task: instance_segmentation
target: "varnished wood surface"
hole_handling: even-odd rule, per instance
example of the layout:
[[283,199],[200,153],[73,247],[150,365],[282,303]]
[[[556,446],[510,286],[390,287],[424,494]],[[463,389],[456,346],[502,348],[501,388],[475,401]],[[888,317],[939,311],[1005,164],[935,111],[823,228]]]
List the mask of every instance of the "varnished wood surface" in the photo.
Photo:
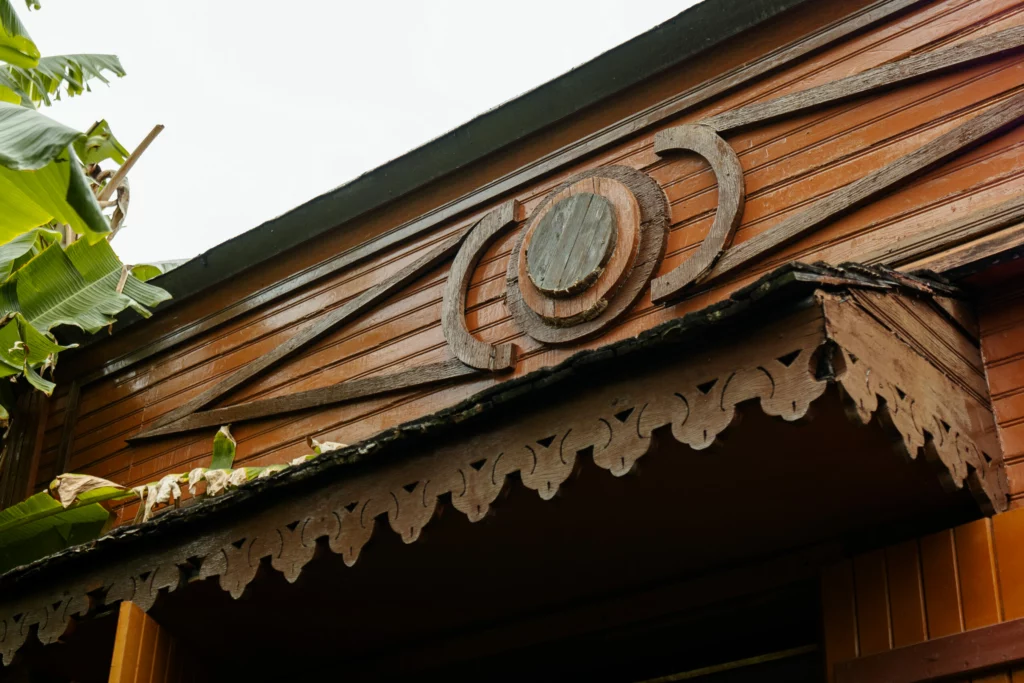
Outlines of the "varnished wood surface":
[[[96,363],[69,369],[99,373],[95,382],[83,386],[67,467],[137,484],[200,464],[209,457],[210,435],[202,432],[129,447],[124,439],[152,425],[244,367],[260,361],[293,338],[306,323],[325,317],[481,218],[484,209],[442,223],[418,239],[398,243],[373,258],[321,276],[279,300],[269,298],[177,347],[162,346],[147,360],[128,366],[115,357],[108,371]],[[1024,76],[1024,62],[1014,53],[782,120],[730,132],[727,137],[742,166],[747,200],[732,241],[739,248],[851,182],[882,169],[1009,101]],[[698,120],[876,68],[903,56],[941,49],[1023,24],[1021,3],[1011,0],[949,0],[919,5],[827,47],[788,64],[775,52],[771,66],[757,60],[745,76],[734,73],[727,92],[710,101],[689,93],[672,101],[686,103],[678,119],[650,119],[611,147],[595,146],[589,157],[563,166],[552,166],[532,184],[506,193],[521,203],[528,218],[551,190],[580,171],[614,164],[639,169],[653,177],[667,194],[671,216],[665,255],[654,275],[664,275],[686,261],[699,247],[715,220],[719,188],[709,167],[691,154],[661,159],[654,152],[654,135],[659,129]],[[1024,190],[1021,156],[1024,131],[1010,126],[906,184],[784,247],[753,265],[720,278],[713,289],[668,307],[652,307],[647,294],[591,346],[621,339],[712,302],[787,259],[847,261],[966,213],[1004,202]],[[208,405],[220,408],[327,388],[346,380],[376,377],[452,359],[441,329],[441,300],[449,267],[440,265],[369,311],[321,337],[292,359],[269,364],[269,372]],[[458,386],[423,388],[269,419],[237,429],[240,462],[253,465],[284,462],[305,452],[307,436],[350,442],[453,403],[497,379],[474,379]],[[522,350],[514,375],[556,363],[580,345],[555,350],[520,333],[504,301],[508,261],[521,227],[499,237],[484,251],[467,284],[467,330],[486,343],[514,344]],[[65,382],[51,402],[38,476],[39,486],[54,476],[69,393]],[[807,40],[819,41],[847,30],[834,28],[825,33],[808,32]],[[711,80],[704,93],[725,87],[723,80]],[[154,331],[177,321],[154,321]],[[761,47],[778,38],[758,36]],[[729,68],[705,76],[724,78]],[[279,271],[266,276],[288,280]]]
[[1024,651],[1014,654],[1022,642],[1024,605],[1024,564],[1020,550],[1024,529],[1024,510],[1018,509],[859,555],[822,573],[823,617],[829,680],[837,682],[958,680],[967,683],[1008,683],[1021,680],[1024,670],[1010,671],[1024,659]]

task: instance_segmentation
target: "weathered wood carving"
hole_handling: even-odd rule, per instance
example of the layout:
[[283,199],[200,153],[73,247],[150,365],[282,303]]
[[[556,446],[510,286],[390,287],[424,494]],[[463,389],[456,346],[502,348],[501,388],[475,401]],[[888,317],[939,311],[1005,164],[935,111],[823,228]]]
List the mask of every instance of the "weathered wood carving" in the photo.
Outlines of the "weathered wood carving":
[[668,219],[667,200],[657,182],[644,173],[627,167],[609,166],[584,173],[555,188],[533,213],[511,254],[506,277],[507,304],[519,327],[534,339],[555,345],[589,337],[608,327],[640,297],[664,252]]
[[651,287],[653,302],[663,301],[674,293],[700,281],[709,271],[730,243],[735,230],[741,221],[745,202],[745,192],[743,172],[738,156],[725,140],[718,135],[713,128],[705,125],[683,125],[659,132],[655,138],[655,152],[662,156],[675,152],[686,151],[697,153],[710,164],[718,184],[719,199],[715,219],[709,233],[695,253],[677,268],[653,281]]
[[[720,185],[720,200],[714,228],[693,256],[670,273],[657,279],[652,285],[652,300],[663,303],[677,298],[698,281],[709,282],[722,277],[822,226],[833,219],[982,141],[1024,117],[1024,95],[1017,93],[909,154],[870,174],[837,190],[796,215],[732,248],[725,248],[729,233],[719,225],[722,214],[728,215],[736,203],[735,186],[722,181],[722,173],[708,154],[703,154],[712,164]],[[965,65],[1024,47],[1024,27],[1018,26],[970,41],[903,59],[830,83],[760,103],[756,103],[703,120],[699,124],[720,133],[792,115]],[[658,136],[665,141],[693,137],[695,125],[661,131]],[[667,147],[655,150],[660,154],[674,148]]]
[[510,201],[489,212],[473,227],[455,258],[448,277],[442,305],[442,330],[451,350],[458,359],[470,367],[494,371],[508,370],[515,366],[516,348],[511,344],[490,344],[477,339],[469,332],[465,318],[465,301],[473,270],[483,252],[500,234],[515,224],[518,205],[516,201]]
[[[217,579],[221,587],[237,599],[255,577],[264,558],[290,581],[296,580],[322,540],[352,566],[381,518],[409,544],[435,516],[441,496],[449,496],[452,506],[476,522],[486,516],[512,474],[546,500],[552,497],[580,463],[582,453],[615,476],[623,476],[651,449],[653,431],[667,425],[675,439],[695,449],[707,448],[733,421],[738,403],[755,400],[767,414],[798,421],[833,382],[849,396],[859,419],[889,425],[911,458],[924,453],[950,487],[969,487],[985,510],[1001,510],[1008,504],[1002,462],[992,459],[992,414],[974,395],[975,379],[952,380],[955,368],[971,362],[937,342],[954,334],[936,313],[934,337],[912,336],[915,315],[898,319],[901,305],[930,321],[921,307],[929,304],[893,294],[856,292],[847,296],[819,293],[816,304],[729,343],[688,354],[674,362],[572,396],[556,409],[535,412],[471,437],[472,448],[456,442],[343,479],[313,495],[289,497],[200,536],[176,541],[158,552],[118,562],[115,577],[98,570],[76,577],[56,595],[44,592],[8,598],[0,607],[0,653],[8,663],[34,628],[48,642],[60,637],[72,620],[89,612],[91,595],[97,607],[129,599],[148,610],[160,592],[177,590],[186,576]],[[833,375],[819,373],[822,367],[833,367]]]

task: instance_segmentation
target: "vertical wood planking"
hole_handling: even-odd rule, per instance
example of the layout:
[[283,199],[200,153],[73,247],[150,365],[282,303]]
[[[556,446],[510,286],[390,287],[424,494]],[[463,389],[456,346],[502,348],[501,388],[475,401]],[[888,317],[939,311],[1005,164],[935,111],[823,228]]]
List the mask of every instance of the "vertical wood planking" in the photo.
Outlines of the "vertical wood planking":
[[954,532],[958,566],[958,572],[963,610],[964,627],[970,629],[1001,622],[1001,610],[991,530],[991,521],[986,518],[956,528]]
[[139,644],[143,623],[148,617],[136,604],[124,600],[120,605],[117,624],[114,649],[109,679],[110,683],[135,683],[135,666],[138,660]]
[[920,543],[924,583],[925,605],[927,617],[928,633],[932,639],[961,632],[963,628],[963,619],[959,592],[954,535],[952,530],[946,530],[922,538]]
[[[1001,592],[1004,620],[1018,619],[1024,617],[1024,508],[1017,508],[992,518],[992,527],[997,571]],[[1019,683],[1024,683],[1024,674],[1018,674]]]
[[856,600],[857,630],[861,656],[873,654],[891,649],[892,639],[889,611],[889,592],[887,582],[885,554],[883,550],[877,550],[855,557],[853,565]]
[[186,679],[185,675],[188,671],[182,660],[184,654],[171,633],[162,627],[134,603],[124,601],[120,606],[109,680],[112,683],[180,683]]
[[828,680],[833,681],[835,663],[856,658],[859,652],[857,637],[857,621],[854,586],[853,567],[851,561],[845,561],[825,570],[822,575],[821,585],[825,652]]
[[917,539],[887,548],[885,552],[891,612],[893,647],[901,647],[922,642],[928,638],[920,555]]

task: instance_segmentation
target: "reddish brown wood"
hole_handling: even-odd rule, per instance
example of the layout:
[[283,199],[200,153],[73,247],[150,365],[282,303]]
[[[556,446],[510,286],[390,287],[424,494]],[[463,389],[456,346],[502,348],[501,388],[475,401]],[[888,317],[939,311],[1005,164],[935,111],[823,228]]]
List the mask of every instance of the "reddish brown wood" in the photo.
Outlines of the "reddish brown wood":
[[882,193],[890,190],[896,185],[990,137],[1003,128],[1019,121],[1024,114],[1024,94],[1018,94],[978,115],[955,129],[927,143],[908,155],[902,157],[881,169],[847,185],[794,216],[725,252],[708,275],[708,280],[717,279],[762,257],[771,251],[819,227],[854,207]]
[[915,645],[836,664],[835,669],[835,683],[921,683],[941,680],[954,676],[968,676],[984,673],[998,667],[1007,667],[1024,662],[1024,619],[1017,619],[931,640]]
[[458,233],[395,275],[371,287],[339,309],[307,326],[285,343],[238,370],[225,379],[154,422],[151,428],[157,428],[171,423],[203,407],[266,370],[341,325],[355,318],[436,266],[454,252],[460,245],[464,234]]
[[234,406],[197,412],[165,426],[141,432],[128,440],[133,442],[205,428],[238,423],[264,418],[280,416],[299,411],[324,407],[348,401],[469,378],[481,374],[480,370],[467,366],[457,359],[444,362],[416,367],[392,374],[348,381],[337,385]]
[[539,314],[528,305],[522,293],[523,284],[520,277],[520,260],[526,233],[521,236],[511,254],[506,275],[507,298],[506,303],[520,329],[537,341],[553,344],[564,344],[593,336],[608,327],[637,301],[643,293],[663,254],[668,220],[668,212],[664,193],[655,181],[648,175],[627,167],[619,166],[607,166],[573,177],[562,186],[554,189],[537,209],[537,215],[541,216],[554,198],[560,197],[563,190],[592,178],[600,180],[606,178],[624,186],[631,192],[640,210],[639,240],[637,256],[616,290],[608,292],[608,297],[596,315],[550,320]]
[[503,204],[486,215],[472,228],[456,256],[448,276],[442,307],[441,320],[445,338],[456,358],[471,367],[484,370],[501,371],[514,368],[516,360],[516,347],[511,344],[489,344],[474,337],[467,327],[464,308],[472,272],[481,255],[498,236],[516,224],[518,205],[514,200]]
[[1024,47],[1024,27],[1015,26],[977,39],[922,53],[813,88],[783,96],[769,101],[756,103],[706,119],[701,123],[720,132],[725,132],[746,126],[800,113],[807,110],[860,96],[884,88],[890,88],[926,76],[936,75],[946,70],[965,67],[971,63]]
[[737,155],[725,140],[718,135],[712,127],[703,124],[678,126],[658,133],[655,139],[655,152],[661,156],[689,151],[701,156],[711,167],[718,185],[718,204],[713,225],[698,249],[683,263],[668,273],[653,280],[651,284],[652,300],[656,303],[662,303],[703,279],[732,240],[733,234],[742,219],[745,196],[742,166]]

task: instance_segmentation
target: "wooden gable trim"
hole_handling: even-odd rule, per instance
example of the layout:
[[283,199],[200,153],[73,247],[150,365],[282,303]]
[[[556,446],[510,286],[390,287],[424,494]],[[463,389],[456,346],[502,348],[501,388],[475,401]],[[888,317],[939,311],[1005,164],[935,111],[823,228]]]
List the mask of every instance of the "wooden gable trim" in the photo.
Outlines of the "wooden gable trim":
[[259,290],[215,313],[180,327],[139,348],[112,359],[101,367],[76,379],[83,386],[121,371],[213,329],[251,311],[438,228],[446,222],[484,210],[512,192],[547,175],[695,108],[717,97],[774,72],[781,70],[810,55],[917,6],[925,4],[927,0],[879,0],[870,5],[780,48],[634,114],[534,161],[467,194],[405,223],[369,241],[294,274],[285,280]]
[[[283,496],[263,507],[248,506],[248,516],[208,518],[200,535],[176,533],[163,540],[153,535],[144,546],[130,545],[148,539],[141,527],[77,555],[79,562],[96,552],[106,552],[106,564],[71,573],[74,578],[56,587],[36,578],[27,590],[9,590],[0,606],[0,653],[8,663],[34,629],[45,644],[60,637],[74,618],[127,599],[148,611],[161,591],[174,591],[190,578],[217,578],[220,588],[240,598],[265,558],[292,583],[315,554],[320,538],[349,565],[355,563],[381,517],[409,544],[436,515],[439,497],[449,496],[453,507],[475,522],[483,518],[508,481],[517,480],[546,500],[552,498],[583,458],[621,477],[649,450],[654,431],[667,426],[674,439],[695,449],[706,448],[732,423],[738,403],[755,399],[766,414],[798,421],[829,386],[837,386],[852,402],[857,419],[891,425],[910,458],[924,456],[951,488],[968,487],[985,511],[1007,507],[1006,483],[989,407],[972,390],[977,349],[964,344],[954,353],[935,348],[934,339],[960,338],[961,332],[928,301],[893,293],[829,293],[819,290],[806,306],[767,325],[653,364],[638,360],[638,370],[571,396],[548,410],[514,414],[513,420],[425,451],[411,457],[390,459],[386,466],[369,469],[298,496]],[[150,522],[147,528],[182,529],[191,511]],[[207,507],[214,512],[231,504],[230,499],[216,499]],[[915,313],[915,321],[893,313],[897,305]],[[478,406],[466,408],[466,417],[482,412]],[[372,445],[361,445],[354,451],[373,452]],[[410,425],[409,433],[425,431],[424,426]],[[873,313],[863,304],[871,299],[875,304]],[[965,375],[954,382],[946,372]],[[587,376],[598,377],[590,365]]]
[[[722,132],[795,114],[1020,49],[1024,44],[1024,27],[1014,27],[952,46],[912,56],[843,79],[741,108],[698,122],[663,130],[656,135],[655,151],[660,155],[693,150],[709,161],[719,184],[718,206],[714,225],[695,254],[668,273],[651,281],[652,302],[665,303],[681,296],[697,284],[706,285],[784,245],[975,144],[1024,117],[1024,94],[1014,95],[901,158],[837,190],[802,211],[735,247],[728,246],[742,214],[745,193],[742,169],[735,152],[721,136]],[[360,315],[426,271],[444,261],[458,248],[443,299],[442,328],[453,355],[470,368],[494,371],[511,370],[516,364],[516,348],[510,344],[493,344],[477,340],[466,328],[464,309],[466,293],[474,267],[484,250],[504,231],[517,224],[517,203],[511,200],[494,209],[470,227],[449,238],[424,257],[327,316],[306,326],[292,339],[154,422],[130,440],[149,439],[213,425],[214,416],[183,420],[325,334]],[[648,246],[640,268],[597,319],[570,329],[549,329],[523,304],[514,267],[520,247],[513,254],[508,277],[509,306],[521,328],[536,340],[549,343],[563,343],[599,333],[636,300],[646,286],[661,256],[664,227],[662,193],[648,175],[614,166],[595,170],[591,174],[626,171],[653,186],[653,191],[633,191],[644,209],[644,229],[640,231]],[[294,401],[257,402],[224,410],[237,421],[273,415],[269,406],[284,406],[289,412],[393,391],[466,378],[475,373],[444,363],[347,387],[305,394]],[[940,233],[961,241],[965,232],[976,234],[1020,211],[1017,203],[1001,209],[986,209],[965,228],[946,230]],[[68,438],[62,445],[60,461],[65,464],[71,445],[71,432],[66,429]]]

